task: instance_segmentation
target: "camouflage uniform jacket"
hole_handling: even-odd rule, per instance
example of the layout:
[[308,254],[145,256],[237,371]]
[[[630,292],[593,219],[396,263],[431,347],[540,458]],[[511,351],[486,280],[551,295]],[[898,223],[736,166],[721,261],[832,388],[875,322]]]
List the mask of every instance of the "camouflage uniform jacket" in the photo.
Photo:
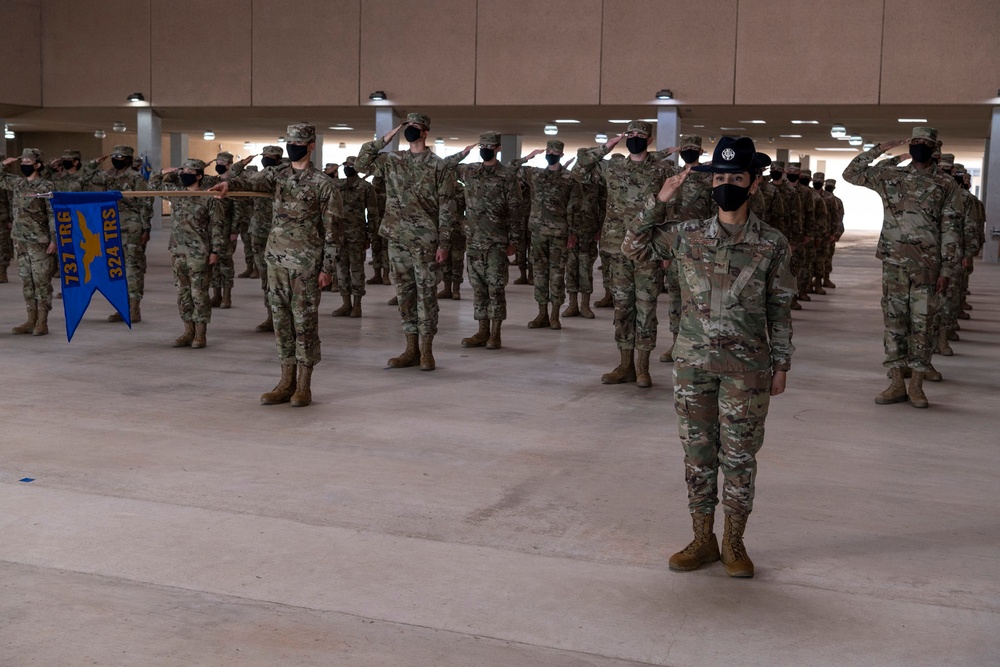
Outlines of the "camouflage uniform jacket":
[[[83,168],[85,182],[99,191],[149,191],[148,185],[139,172],[129,167],[121,171],[113,170],[102,170],[96,161],[90,161]],[[139,198],[121,199],[118,203],[119,213],[122,227],[147,233],[151,232],[151,220],[153,212],[153,198]]]
[[330,274],[334,272],[338,244],[342,241],[344,225],[343,202],[333,180],[310,163],[304,170],[296,170],[290,164],[265,168],[256,174],[234,178],[229,181],[231,189],[273,193],[273,220],[265,251],[265,259],[269,265],[296,270],[315,270]]
[[465,165],[457,163],[462,159],[462,152],[445,159],[447,164],[455,169],[455,174],[464,185],[465,213],[465,232],[469,249],[485,250],[494,245],[511,245],[518,246],[523,234],[524,217],[521,191],[516,172],[511,168],[499,163],[489,166],[478,163]]
[[820,227],[818,221],[817,201],[811,188],[799,182],[793,185],[793,190],[798,198],[802,212],[802,234],[803,242],[807,237],[809,240],[808,246],[812,246],[815,244]]
[[828,241],[830,237],[838,238],[843,233],[842,212],[838,206],[839,200],[831,193],[824,190],[815,190],[822,198],[825,204],[828,217],[828,222],[824,239]]
[[52,182],[42,178],[30,181],[22,175],[3,172],[0,176],[0,189],[11,191],[12,229],[12,238],[16,242],[47,245],[55,241],[55,224],[49,200],[40,198],[30,198],[23,195],[46,193],[53,192]]
[[85,190],[89,183],[85,176],[84,171],[81,167],[77,172],[73,174],[66,172],[53,172],[50,179],[53,185],[53,191],[62,192],[80,192]]
[[[168,247],[172,254],[207,258],[211,253],[220,253],[226,240],[222,233],[224,210],[221,201],[211,196],[199,197],[175,197],[163,196],[171,204],[171,232]],[[167,173],[157,172],[152,175],[149,182],[150,189],[158,191],[180,191],[188,189],[179,182],[178,171]],[[208,189],[203,183],[201,190]]]
[[368,241],[372,232],[377,230],[379,215],[375,190],[372,185],[357,176],[352,176],[335,181],[336,186],[339,190],[343,201],[345,220],[345,240],[364,243]]
[[775,184],[765,181],[758,187],[756,195],[751,200],[751,210],[764,222],[781,233],[788,239],[789,222],[787,213],[785,209],[785,199]]
[[454,176],[441,158],[428,149],[419,154],[413,154],[408,150],[380,153],[387,143],[381,138],[362,145],[354,167],[362,173],[376,172],[386,180],[386,206],[379,233],[383,238],[415,250],[428,251],[439,250],[450,251],[451,234],[457,223],[454,204]]
[[785,232],[785,236],[793,246],[797,246],[802,243],[803,235],[803,213],[801,201],[798,195],[797,188],[787,181],[783,180],[776,185],[783,199],[788,226]]
[[580,213],[580,225],[579,234],[581,239],[597,240],[605,220],[607,209],[607,188],[596,175],[592,173],[592,177],[581,180],[582,195]]
[[871,166],[871,161],[883,152],[878,144],[873,149],[861,153],[851,161],[842,175],[847,182],[873,190],[881,196],[884,206],[884,217],[876,256],[885,262],[906,268],[919,284],[934,283],[939,276],[954,277],[961,240],[961,214],[957,209],[957,187],[954,181],[938,178],[935,174],[918,170],[911,165],[906,167],[883,167]]
[[959,187],[958,197],[963,215],[962,244],[963,258],[971,258],[977,255],[981,248],[979,236],[980,229],[984,227],[984,219],[980,218],[980,211],[977,198],[969,192]]
[[790,252],[786,237],[761,221],[751,211],[744,226],[731,235],[715,216],[706,220],[681,222],[666,220],[667,206],[651,197],[646,209],[623,240],[622,250],[629,259],[640,261],[669,259],[677,261],[682,303],[679,333],[673,352],[676,363],[713,372],[788,371],[794,350],[790,304],[797,291],[790,269]]
[[0,186],[0,227],[5,227],[10,228],[12,221],[12,193]]
[[717,213],[718,207],[713,198],[712,173],[691,172],[685,179],[679,192],[669,203],[668,218],[678,220],[704,220]]
[[636,162],[627,157],[603,159],[610,151],[605,145],[593,148],[578,150],[577,162],[572,170],[583,178],[595,170],[608,189],[607,212],[601,235],[600,249],[613,254],[620,254],[627,227],[642,211],[648,199],[658,192],[666,178],[679,171],[672,162],[659,160],[650,153],[643,162]]
[[512,167],[518,169],[520,176],[530,187],[530,208],[527,223],[530,233],[559,238],[579,235],[582,190],[579,179],[571,172],[560,165],[558,169],[539,168],[523,166],[527,159],[519,158],[511,162]]

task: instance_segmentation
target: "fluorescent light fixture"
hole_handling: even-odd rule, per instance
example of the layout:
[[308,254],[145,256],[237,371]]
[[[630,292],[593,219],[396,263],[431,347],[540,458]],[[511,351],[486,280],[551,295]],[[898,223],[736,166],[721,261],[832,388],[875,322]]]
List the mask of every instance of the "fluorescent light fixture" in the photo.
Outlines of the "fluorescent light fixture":
[[215,134],[214,132],[209,130],[210,131],[205,131],[203,135],[203,139],[207,141],[214,140],[215,138]]
[[373,92],[369,95],[369,99],[373,101],[383,101],[387,99],[386,92],[379,90]]
[[345,142],[341,142],[338,144],[338,148],[341,149],[345,149],[347,148],[347,144]]
[[449,137],[449,140],[454,141],[458,141],[459,139],[459,137]]
[[851,136],[845,134],[844,136],[839,136],[835,138],[839,141],[849,141],[851,138]]
[[831,129],[831,137],[838,138],[842,137],[847,136],[847,131],[845,126],[837,124],[839,125],[833,125]]
[[349,126],[343,125],[336,125],[338,126],[333,126],[328,128],[328,129],[338,131],[349,131],[354,129],[355,128]]
[[279,138],[278,136],[277,143],[280,144],[284,144],[286,143],[286,139],[284,136],[280,136]]
[[558,126],[554,125],[546,125],[544,128],[544,134],[549,135],[554,135],[558,134]]
[[852,135],[849,140],[849,144],[852,146],[860,146],[864,143],[862,135]]
[[553,122],[560,124],[579,124],[580,122],[579,120],[569,119],[557,119]]
[[805,124],[819,124],[819,121],[815,120],[791,120],[791,123],[794,124],[798,125]]
[[763,120],[755,119],[757,120],[740,120],[737,122],[744,124],[764,124],[767,122]]
[[102,139],[106,137],[106,133],[103,129],[99,129],[94,132],[94,137],[100,139]]
[[655,95],[656,99],[663,100],[669,100],[673,99],[673,92],[669,89],[660,89]]
[[720,129],[723,131],[746,131],[746,128],[738,127],[721,127]]
[[245,150],[249,151],[253,149],[253,146],[251,142],[247,141],[243,144],[244,151]]
[[802,138],[802,135],[798,134],[780,134],[779,137],[784,138]]
[[595,137],[595,141],[602,144],[608,141],[608,137],[607,134],[603,133],[598,133]]
[[929,121],[924,118],[898,118],[898,123],[925,123]]
[[445,145],[445,141],[443,138],[439,137],[437,138],[436,138],[434,143],[438,146],[442,146]]
[[868,142],[870,143],[865,143],[862,148],[862,150],[867,151],[872,149],[875,145],[874,143]]
[[4,135],[5,139],[14,139],[16,135],[15,135],[14,131],[5,126]]
[[706,126],[704,125],[693,125],[694,128],[703,128]]
[[121,133],[126,131],[126,127],[124,123],[120,121],[115,121],[112,127],[113,131]]
[[857,149],[853,148],[837,147],[828,148],[818,147],[813,150],[819,151],[842,152],[852,152],[856,153]]
[[607,122],[614,124],[626,124],[631,122],[631,120],[627,119],[612,119]]

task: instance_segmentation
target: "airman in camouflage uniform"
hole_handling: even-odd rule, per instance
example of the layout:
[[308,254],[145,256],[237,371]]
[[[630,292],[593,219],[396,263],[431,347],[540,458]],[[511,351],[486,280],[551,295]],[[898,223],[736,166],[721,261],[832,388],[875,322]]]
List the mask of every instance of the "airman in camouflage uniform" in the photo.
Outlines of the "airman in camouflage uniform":
[[[378,170],[386,180],[386,210],[379,233],[389,242],[389,256],[395,278],[396,293],[407,346],[401,355],[389,359],[388,367],[397,368],[419,365],[422,370],[434,370],[433,339],[437,332],[438,312],[436,289],[440,264],[449,257],[452,231],[455,225],[454,176],[444,162],[427,147],[425,143],[431,120],[421,113],[409,113],[406,121],[381,138],[363,145],[356,162],[356,168],[366,174]],[[401,129],[409,145],[409,149],[392,152],[380,152]]]
[[561,329],[560,309],[565,298],[565,268],[568,248],[576,247],[582,191],[579,180],[560,163],[565,144],[558,140],[549,140],[544,151],[548,166],[544,168],[525,167],[525,163],[543,151],[536,150],[524,157],[513,161],[512,165],[519,170],[520,177],[529,184],[531,193],[528,223],[531,247],[530,253],[534,285],[534,297],[538,306],[538,315],[527,324],[529,328]]
[[455,205],[456,225],[452,232],[451,246],[449,256],[442,265],[441,275],[444,285],[437,295],[438,299],[461,300],[460,286],[463,281],[464,266],[467,247],[467,241],[464,230],[464,219],[466,212],[466,202],[463,184],[459,182],[455,186]]
[[277,348],[281,364],[281,378],[275,389],[261,396],[261,403],[267,405],[290,402],[294,408],[311,404],[311,379],[313,367],[321,360],[318,311],[322,287],[329,283],[335,254],[343,236],[344,214],[341,197],[333,181],[313,166],[310,157],[316,146],[315,126],[303,124],[288,125],[285,138],[290,164],[267,167],[250,177],[238,177],[214,186],[212,190],[250,190],[273,193],[274,217],[265,252],[268,272],[268,298],[272,313]]
[[[882,262],[885,365],[890,371],[891,385],[875,398],[877,404],[886,404],[909,400],[914,407],[927,407],[928,403],[923,391],[924,374],[930,370],[932,343],[930,337],[938,296],[946,291],[949,280],[956,276],[959,259],[961,214],[955,209],[958,201],[956,184],[931,172],[931,157],[937,136],[935,128],[915,127],[909,141],[912,160],[907,167],[872,167],[871,162],[885,151],[908,142],[903,140],[879,144],[853,159],[842,175],[849,183],[869,188],[881,196],[884,206],[884,218],[876,255]],[[911,369],[910,387],[903,386],[903,368]]]
[[[141,321],[140,303],[144,293],[144,279],[147,265],[145,249],[150,237],[153,201],[152,197],[122,198],[118,203],[129,297],[131,324]],[[140,173],[133,168],[134,149],[130,146],[115,145],[110,156],[113,168],[105,171],[100,166],[108,156],[102,156],[84,165],[84,179],[89,187],[84,188],[106,191],[149,191],[147,183]],[[117,312],[108,317],[108,321],[122,321]]]
[[824,263],[821,283],[824,288],[837,288],[831,279],[833,257],[836,250],[836,244],[842,236],[845,230],[844,225],[844,208],[842,200],[833,193],[836,188],[836,179],[824,179],[823,184],[823,192],[829,194],[828,207],[832,216],[830,241]]
[[[27,322],[12,329],[13,334],[47,335],[48,331],[47,318],[52,306],[52,279],[56,273],[56,253],[54,219],[49,201],[41,198],[31,198],[26,195],[50,193],[53,189],[51,182],[41,177],[43,167],[41,150],[25,147],[20,158],[8,158],[3,161],[4,172],[0,174],[0,190],[11,192],[13,226],[11,232],[16,252],[18,267],[27,314]],[[19,173],[12,173],[14,163],[19,164]]]
[[961,176],[956,176],[956,172],[965,173],[964,165],[954,164],[954,155],[946,153],[941,155],[938,166],[941,173],[954,179],[958,187],[956,207],[961,214],[960,244],[958,250],[959,263],[955,279],[950,281],[941,303],[935,351],[945,356],[952,356],[953,352],[948,341],[959,339],[957,332],[957,321],[963,313],[961,302],[967,282],[968,270],[972,265],[973,258],[980,250],[979,240],[977,230],[980,224],[975,197],[962,188]]
[[[785,208],[787,227],[783,232],[789,242],[791,251],[793,276],[797,276],[800,248],[803,243],[804,231],[804,215],[798,189],[791,183],[785,175],[786,165],[784,161],[773,161],[770,166],[771,181],[777,188]],[[792,310],[802,310],[796,295],[790,306]]]
[[[267,265],[265,255],[267,241],[272,227],[273,217],[273,198],[253,198],[253,212],[249,226],[250,234],[257,274],[259,275],[265,308],[267,316],[263,322],[255,327],[256,332],[262,333],[274,331],[272,314],[268,299]],[[266,169],[270,167],[287,166],[288,162],[282,159],[283,150],[280,146],[268,145],[263,148],[261,154],[262,168]]]
[[[12,216],[12,199],[11,192],[0,188],[0,283],[8,282],[7,270],[14,256],[13,247],[13,241],[11,236]],[[5,160],[6,156],[0,152],[0,161]]]
[[[793,352],[790,304],[795,291],[786,238],[750,212],[747,200],[760,170],[770,160],[757,152],[749,138],[721,137],[711,163],[693,168],[712,171],[720,213],[706,220],[682,222],[668,221],[669,201],[688,173],[672,176],[649,202],[640,219],[632,223],[622,245],[625,255],[638,261],[665,259],[678,263],[683,307],[680,330],[675,350],[674,391],[679,433],[685,452],[685,474],[695,539],[669,560],[671,570],[689,571],[721,558],[730,577],[751,577],[755,567],[746,553],[742,538],[754,497],[757,453],[762,445],[770,397],[783,392]],[[721,554],[713,529],[719,467],[723,474],[722,501],[726,519]]]
[[366,250],[370,244],[370,237],[378,232],[375,227],[379,220],[376,196],[372,185],[360,178],[354,166],[357,157],[351,156],[344,161],[345,178],[336,182],[344,204],[345,226],[344,242],[340,244],[337,265],[339,290],[343,301],[342,306],[332,312],[333,317],[349,316],[355,319],[362,316],[361,300],[365,293],[364,266]]
[[801,169],[798,182],[798,186],[806,192],[812,203],[813,217],[813,223],[809,230],[808,253],[805,266],[806,275],[804,282],[800,280],[800,290],[804,284],[805,293],[816,293],[822,295],[826,294],[822,287],[815,284],[814,279],[816,272],[816,267],[824,240],[829,236],[829,223],[830,219],[827,209],[826,202],[816,189],[812,185],[812,172],[808,169]]
[[85,175],[82,166],[82,156],[79,150],[64,150],[59,160],[53,162],[54,170],[50,172],[49,179],[53,183],[54,191],[63,192],[77,192],[84,191],[88,184],[85,180]]
[[[209,291],[212,267],[218,261],[219,249],[228,242],[223,233],[225,210],[221,201],[212,197],[164,197],[171,205],[171,233],[168,245],[171,254],[178,308],[185,330],[173,343],[174,347],[204,348],[207,344],[207,326],[211,318]],[[205,163],[198,159],[185,160],[182,169],[170,168],[154,173],[149,182],[150,189],[159,191],[204,190]]]
[[[501,332],[502,323],[507,317],[505,289],[509,278],[509,257],[516,254],[518,241],[523,235],[521,229],[523,222],[521,191],[516,172],[498,161],[497,155],[501,142],[501,134],[494,132],[481,133],[479,142],[444,160],[464,185],[465,197],[465,234],[467,242],[469,280],[473,290],[473,313],[479,327],[477,334],[461,340],[462,347],[485,347],[498,350],[502,347]],[[478,146],[482,163],[460,164],[474,146]]]
[[[634,382],[640,387],[652,387],[648,365],[650,353],[655,348],[657,328],[656,305],[663,283],[663,273],[660,261],[637,261],[625,256],[620,248],[628,225],[641,212],[648,198],[657,192],[664,182],[677,168],[670,163],[659,160],[647,150],[652,137],[652,125],[643,121],[631,121],[626,132],[611,139],[602,146],[579,150],[574,172],[584,178],[595,172],[608,188],[607,213],[601,235],[601,248],[609,255],[615,311],[615,339],[621,358],[619,365],[600,379],[604,384]],[[627,158],[604,160],[622,139],[626,139],[630,154]]]
[[[241,229],[249,226],[249,222],[253,212],[253,202],[249,199],[233,199],[224,202],[225,219],[222,232],[226,242],[220,250],[218,261],[213,265],[211,279],[212,294],[211,306],[226,309],[231,307],[235,273],[234,256]],[[217,154],[214,168],[217,176],[210,176],[205,184],[210,187],[222,180],[229,180],[233,175],[234,157],[231,153],[224,151]]]
[[607,188],[595,172],[581,180],[581,193],[578,237],[576,245],[567,251],[566,287],[569,297],[569,306],[562,312],[563,317],[582,316],[590,320],[595,317],[590,305],[590,301],[593,290],[593,273],[598,251],[598,244],[607,209]]
[[391,284],[389,274],[388,242],[378,233],[382,219],[385,214],[387,198],[385,180],[382,176],[376,175],[372,178],[371,184],[374,189],[378,210],[378,218],[371,222],[371,243],[372,265],[374,273],[373,277],[367,280],[366,284],[372,285]]
[[982,249],[985,242],[985,224],[986,216],[984,203],[970,192],[971,184],[971,178],[964,165],[956,163],[953,174],[970,207],[966,215],[966,226],[965,230],[966,246],[966,257],[963,263],[962,284],[959,292],[960,296],[960,308],[958,316],[961,319],[970,319],[970,315],[965,311],[973,309],[966,299],[969,293],[969,280],[974,268],[974,258]]

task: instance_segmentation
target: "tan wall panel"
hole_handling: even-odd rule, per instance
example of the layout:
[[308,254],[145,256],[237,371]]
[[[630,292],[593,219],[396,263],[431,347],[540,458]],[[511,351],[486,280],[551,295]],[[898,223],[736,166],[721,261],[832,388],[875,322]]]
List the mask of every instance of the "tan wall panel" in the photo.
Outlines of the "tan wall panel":
[[468,0],[437,0],[433,3],[408,0],[363,0],[361,8],[361,37],[360,94],[362,102],[367,103],[369,94],[376,90],[385,90],[393,104],[405,106],[422,105],[470,105],[475,103],[475,84],[476,2]]
[[[197,0],[173,0],[152,2],[152,99],[155,106],[251,106],[251,0],[218,0],[208,3]],[[305,45],[307,53],[312,45]],[[286,44],[279,48],[291,48]]]
[[[641,104],[655,102],[655,93],[662,88],[670,88],[680,104],[732,104],[734,94],[733,69],[735,65],[737,0],[716,0],[712,2],[692,2],[688,0],[617,0],[605,4],[601,80],[601,104]],[[686,54],[680,45],[693,39],[695,50]]]
[[118,106],[127,104],[125,98],[131,93],[140,92],[150,100],[150,44],[149,39],[150,11],[149,0],[44,0],[42,17],[43,27],[42,53],[43,73],[43,99],[45,107],[98,106]]
[[7,0],[0,3],[0,24],[3,34],[4,57],[0,59],[0,103],[13,105],[40,106],[42,102],[41,89],[41,52],[40,48],[41,32],[41,13],[39,0]]
[[1000,3],[995,0],[957,0],[943,4],[937,0],[887,0],[881,95],[881,104],[953,104],[982,103],[994,97],[1000,84],[1000,37]]
[[[253,102],[255,106],[295,105],[308,106],[338,106],[357,105],[359,100],[359,80],[360,0],[253,0]],[[290,21],[288,16],[308,16],[308,21]],[[293,44],[303,45],[304,51],[288,47]]]
[[476,103],[482,105],[551,104],[571,104],[592,105],[600,103],[601,45],[602,0],[481,0],[479,4],[477,64]]
[[882,23],[882,3],[869,0],[839,0],[835,2],[789,2],[785,0],[753,0],[739,5],[735,104],[877,104],[878,100]]

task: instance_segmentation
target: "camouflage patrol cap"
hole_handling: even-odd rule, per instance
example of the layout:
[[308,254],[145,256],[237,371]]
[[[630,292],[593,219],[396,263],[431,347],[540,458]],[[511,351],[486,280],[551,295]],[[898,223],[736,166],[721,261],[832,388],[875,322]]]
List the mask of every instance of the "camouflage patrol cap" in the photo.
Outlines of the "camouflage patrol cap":
[[954,169],[953,173],[961,175],[962,174],[966,174],[967,170],[964,164],[958,163],[954,163]]
[[184,169],[189,169],[202,172],[205,170],[206,164],[205,162],[199,159],[194,158],[190,158],[185,160],[182,167]]
[[340,165],[337,163],[330,162],[332,163],[326,163],[324,166],[324,170],[332,168],[339,168]]
[[784,171],[785,167],[785,161],[775,160],[771,164],[771,171]]
[[807,180],[811,177],[812,173],[810,169],[800,169],[800,180]]
[[268,145],[263,147],[261,154],[265,156],[277,157],[281,157],[283,154],[283,148],[279,146],[273,145]]
[[678,148],[682,150],[695,148],[701,150],[702,148],[702,138],[697,135],[681,135],[679,141]]
[[797,161],[789,161],[787,164],[787,170],[794,170],[801,171],[801,162]]
[[564,143],[561,141],[556,139],[552,139],[547,141],[546,146],[546,150],[556,151],[560,153],[564,152]]
[[954,154],[946,153],[942,153],[940,156],[939,167],[954,166]]
[[216,162],[226,164],[232,164],[234,160],[234,157],[232,153],[225,151],[217,153]]
[[344,160],[343,164],[348,165],[348,164],[352,165],[356,162],[357,158],[357,156],[349,156],[344,159]]
[[823,172],[815,172],[812,177],[814,181],[824,181],[825,179],[825,173]]
[[836,184],[836,179],[827,179],[824,181],[824,185],[827,186],[835,186]]
[[36,162],[41,161],[43,154],[40,149],[32,148],[24,148],[22,152],[21,159],[30,159]]
[[501,142],[501,134],[494,131],[488,131],[480,134],[479,143],[483,145],[499,145]]
[[126,145],[115,145],[110,156],[115,157],[134,157],[134,148],[130,146]]
[[287,126],[285,141],[293,143],[310,143],[316,141],[316,135],[315,126],[307,124],[292,124]]
[[430,118],[426,115],[419,113],[414,112],[407,115],[406,122],[409,123],[413,123],[421,125],[426,129],[430,130]]
[[68,150],[64,150],[61,156],[61,159],[69,159],[82,160],[82,155],[80,151],[67,149]]
[[933,142],[937,142],[937,138],[938,134],[935,128],[924,126],[918,126],[913,128],[911,135],[911,140],[916,139],[924,139]]
[[640,132],[650,136],[652,135],[652,124],[648,122],[639,120],[633,120],[628,124],[626,132]]

